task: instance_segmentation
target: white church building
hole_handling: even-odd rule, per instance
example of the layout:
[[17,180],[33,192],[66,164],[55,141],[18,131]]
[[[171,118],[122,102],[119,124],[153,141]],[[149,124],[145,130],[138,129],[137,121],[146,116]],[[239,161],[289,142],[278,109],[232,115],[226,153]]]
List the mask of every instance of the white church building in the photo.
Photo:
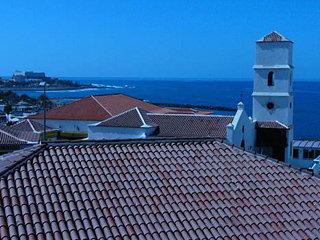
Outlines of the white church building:
[[293,90],[292,77],[293,73],[292,56],[292,48],[293,42],[276,32],[272,32],[256,42],[256,61],[253,67],[254,71],[254,84],[252,96],[253,100],[252,112],[254,116],[248,117],[245,111],[242,103],[238,103],[238,110],[232,123],[227,126],[227,136],[228,142],[237,146],[243,147],[247,150],[254,151],[288,163],[295,164],[292,160],[293,122]]

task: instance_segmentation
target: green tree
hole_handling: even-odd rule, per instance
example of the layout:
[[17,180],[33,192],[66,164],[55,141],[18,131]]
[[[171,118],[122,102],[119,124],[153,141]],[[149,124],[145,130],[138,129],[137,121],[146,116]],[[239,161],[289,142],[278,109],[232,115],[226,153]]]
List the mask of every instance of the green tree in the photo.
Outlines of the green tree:
[[38,101],[41,107],[45,106],[44,105],[45,102],[46,104],[46,108],[50,108],[48,109],[52,108],[53,104],[51,100],[46,96],[43,94],[39,96]]
[[4,112],[7,114],[10,114],[11,113],[13,109],[11,104],[6,104],[4,108]]

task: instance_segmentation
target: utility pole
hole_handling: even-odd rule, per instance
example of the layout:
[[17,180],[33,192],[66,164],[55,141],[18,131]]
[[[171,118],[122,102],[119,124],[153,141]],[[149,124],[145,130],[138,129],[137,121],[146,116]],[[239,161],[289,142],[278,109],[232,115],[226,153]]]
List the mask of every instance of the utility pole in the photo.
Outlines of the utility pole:
[[44,125],[43,129],[44,139],[43,139],[45,142],[46,138],[46,82],[44,82],[46,81],[42,82],[38,85],[42,85],[44,87],[43,91],[44,90],[43,108],[44,112],[43,117],[43,125]]

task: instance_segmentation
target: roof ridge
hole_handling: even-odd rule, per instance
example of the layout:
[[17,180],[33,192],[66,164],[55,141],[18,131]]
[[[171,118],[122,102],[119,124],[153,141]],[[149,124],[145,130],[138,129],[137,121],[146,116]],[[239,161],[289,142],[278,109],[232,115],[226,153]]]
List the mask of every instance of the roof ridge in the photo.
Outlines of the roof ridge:
[[29,119],[27,119],[27,121],[32,129],[34,131],[32,132],[38,133],[38,131],[36,131],[33,125]]
[[225,117],[232,118],[235,116],[229,115],[212,115],[200,114],[184,113],[169,113],[153,112],[148,112],[147,115],[156,115],[173,116],[186,116],[203,117],[212,117],[210,118],[219,117]]
[[86,145],[90,145],[103,144],[107,145],[112,144],[133,144],[131,143],[139,144],[153,142],[160,142],[158,143],[165,142],[201,142],[206,141],[219,142],[223,142],[223,140],[219,138],[214,138],[206,137],[208,138],[190,137],[173,138],[169,137],[160,137],[156,138],[134,139],[118,139],[104,140],[106,139],[100,140],[74,140],[52,141],[48,141],[46,142],[49,146],[72,145],[83,143],[81,144]]
[[94,95],[89,96],[94,99],[98,104],[99,106],[103,108],[106,112],[112,116],[114,115],[110,113],[100,102],[96,99]]
[[288,126],[281,122],[277,120],[275,121],[284,127],[289,128]]
[[151,126],[145,122],[145,120],[142,115],[139,108],[137,107],[135,108],[139,116],[139,117],[141,120],[143,124],[141,127],[144,127]]

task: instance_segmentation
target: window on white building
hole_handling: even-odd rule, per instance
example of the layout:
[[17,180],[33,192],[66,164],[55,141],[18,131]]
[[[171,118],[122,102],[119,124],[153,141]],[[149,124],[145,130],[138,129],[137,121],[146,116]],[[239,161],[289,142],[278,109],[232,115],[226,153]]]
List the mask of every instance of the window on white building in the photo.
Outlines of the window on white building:
[[318,157],[319,155],[320,157],[320,150],[312,150],[304,149],[303,152],[303,158],[306,159],[314,159]]
[[293,148],[293,158],[299,158],[299,149]]
[[274,82],[273,77],[274,73],[272,71],[268,73],[268,86],[274,86]]

